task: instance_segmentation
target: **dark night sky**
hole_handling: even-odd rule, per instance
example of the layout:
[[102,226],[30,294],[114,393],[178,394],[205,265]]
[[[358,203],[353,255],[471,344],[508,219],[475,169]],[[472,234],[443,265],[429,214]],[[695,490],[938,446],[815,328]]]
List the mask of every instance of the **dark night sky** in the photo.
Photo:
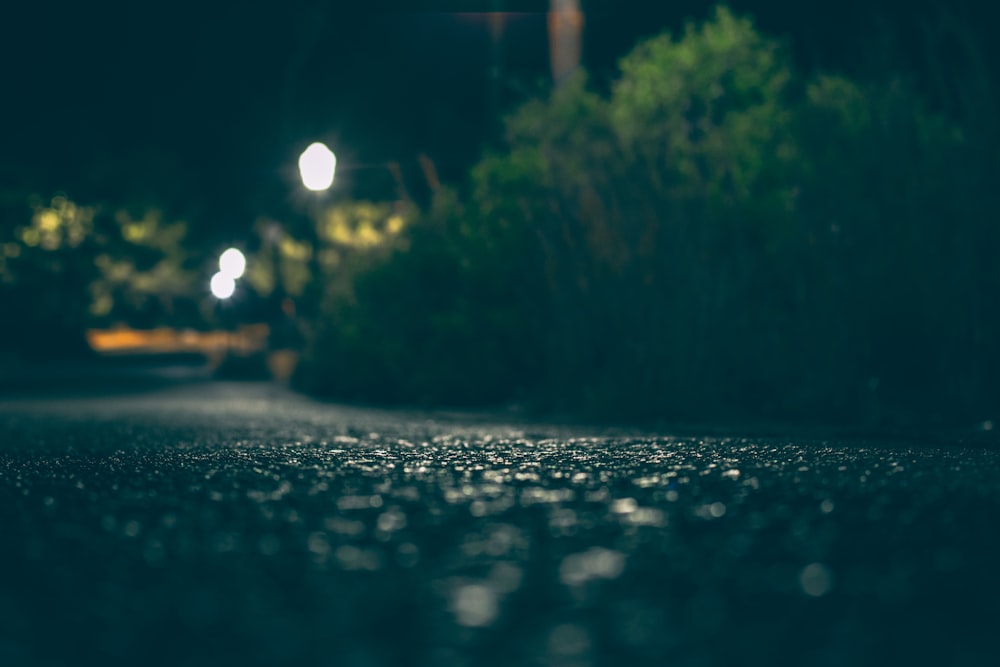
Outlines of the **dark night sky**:
[[[421,150],[434,158],[446,179],[456,180],[481,151],[487,134],[487,73],[491,51],[486,16],[451,13],[457,7],[485,8],[493,3],[410,2],[408,11],[377,2],[362,10],[336,1],[288,0],[264,5],[181,1],[169,2],[36,2],[0,17],[0,56],[4,62],[3,129],[0,133],[0,175],[20,186],[43,190],[63,189],[81,199],[141,194],[165,203],[220,234],[239,233],[258,212],[287,199],[296,152],[315,137],[329,142],[342,164],[337,188],[363,197],[385,182],[384,162],[393,158],[412,168]],[[796,0],[731,0],[733,9],[752,13],[763,32],[788,38],[801,68],[864,70],[877,50],[880,19],[899,35],[905,49],[918,43],[920,21],[932,15],[930,0],[845,0],[811,3]],[[613,75],[616,60],[641,37],[680,26],[686,17],[705,18],[712,3],[687,0],[640,2],[585,1],[584,63],[599,78]],[[508,17],[502,45],[504,77],[534,91],[547,74],[547,38],[542,3],[507,2],[504,9],[525,11]],[[507,87],[504,102],[517,100],[516,88]]]

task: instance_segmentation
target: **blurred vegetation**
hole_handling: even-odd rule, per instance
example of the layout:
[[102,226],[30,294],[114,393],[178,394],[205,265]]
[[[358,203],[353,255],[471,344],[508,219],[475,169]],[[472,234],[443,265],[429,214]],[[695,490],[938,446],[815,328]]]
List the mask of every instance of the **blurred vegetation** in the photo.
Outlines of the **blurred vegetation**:
[[429,211],[403,223],[396,234],[375,245],[338,246],[340,262],[329,269],[340,278],[330,278],[299,381],[307,389],[353,400],[440,404],[480,404],[505,400],[534,379],[539,355],[533,350],[540,337],[530,313],[533,297],[525,291],[534,284],[524,273],[534,262],[510,261],[507,253],[525,250],[524,240],[507,238],[502,233],[488,237],[451,190],[441,189]]
[[325,294],[299,381],[311,390],[349,399],[459,404],[519,401],[542,408],[619,418],[782,418],[896,423],[908,419],[982,418],[994,414],[997,404],[1000,265],[991,258],[998,245],[998,142],[990,78],[970,62],[967,81],[952,81],[956,104],[932,111],[905,75],[866,80],[797,72],[783,43],[758,33],[751,21],[718,7],[709,21],[641,42],[620,63],[620,74],[606,93],[595,91],[582,71],[543,98],[527,101],[506,120],[506,149],[485,155],[460,191],[439,187],[428,210],[415,212],[397,237],[339,260]]
[[[1000,397],[1000,310],[1000,265],[993,257],[1000,241],[1000,96],[984,52],[961,22],[945,14],[925,38],[928,77],[920,81],[888,69],[868,78],[797,70],[786,45],[759,32],[750,20],[718,7],[707,21],[645,40],[622,59],[617,77],[607,86],[595,86],[582,70],[546,94],[526,101],[505,118],[505,143],[485,153],[460,186],[442,186],[425,163],[430,204],[330,200],[293,220],[258,220],[245,280],[253,293],[237,316],[285,331],[282,350],[305,344],[295,383],[302,389],[346,400],[434,405],[522,404],[534,408],[618,419],[730,420],[761,419],[840,421],[870,424],[995,419]],[[0,333],[0,349],[50,356],[79,348],[86,325],[204,324],[211,320],[186,228],[153,209],[86,206],[59,195],[44,201],[0,191],[0,295],[7,317]]]
[[7,356],[28,359],[58,359],[79,357],[88,353],[83,331],[89,327],[125,323],[138,327],[158,325],[167,320],[180,327],[200,321],[194,272],[184,242],[187,227],[181,222],[164,222],[160,213],[153,208],[136,215],[127,210],[77,204],[62,193],[47,199],[4,191],[0,208],[0,298],[6,315],[0,331],[0,345]]

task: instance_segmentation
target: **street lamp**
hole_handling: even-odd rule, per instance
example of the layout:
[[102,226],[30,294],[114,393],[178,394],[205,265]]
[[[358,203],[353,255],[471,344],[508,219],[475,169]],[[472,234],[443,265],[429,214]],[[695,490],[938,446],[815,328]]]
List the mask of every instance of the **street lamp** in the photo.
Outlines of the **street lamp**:
[[235,280],[239,278],[244,274],[246,267],[246,259],[243,253],[236,248],[229,248],[220,255],[219,262],[220,273],[228,276]]
[[218,261],[219,269],[212,277],[209,284],[212,295],[217,299],[218,314],[222,315],[224,332],[223,337],[224,343],[223,348],[224,360],[230,356],[230,336],[226,313],[225,302],[234,295],[236,288],[236,281],[244,274],[246,267],[246,258],[240,250],[231,247],[224,251],[220,256]]
[[330,188],[333,182],[336,168],[336,156],[324,143],[316,142],[306,148],[300,156],[298,162],[301,179],[307,189],[316,192],[321,192]]
[[220,271],[214,274],[210,281],[210,288],[213,295],[221,301],[229,298],[234,294],[236,285],[234,278]]
[[210,290],[215,297],[220,300],[226,300],[234,294],[237,280],[245,273],[246,261],[244,254],[236,248],[229,248],[219,256],[219,271],[213,275],[210,281]]
[[321,268],[318,261],[320,242],[318,227],[322,220],[322,196],[333,184],[337,161],[333,152],[322,142],[314,142],[301,153],[298,164],[302,184],[306,189],[316,193],[308,204],[310,221],[305,227],[307,241],[311,247],[308,262],[308,270],[312,279],[303,290],[301,296],[311,314],[317,306],[322,294],[320,286]]

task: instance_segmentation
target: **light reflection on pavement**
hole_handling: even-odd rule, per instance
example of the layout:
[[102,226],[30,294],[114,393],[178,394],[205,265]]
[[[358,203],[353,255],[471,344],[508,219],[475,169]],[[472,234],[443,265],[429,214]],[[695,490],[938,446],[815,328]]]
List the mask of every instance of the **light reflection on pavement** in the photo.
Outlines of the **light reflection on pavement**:
[[262,384],[206,384],[125,396],[0,402],[0,524],[4,538],[0,592],[0,664],[221,664],[470,665],[987,664],[992,653],[1000,583],[996,519],[1000,514],[1000,455],[985,447],[934,447],[900,443],[736,437],[680,437],[517,422],[502,415],[381,411],[321,404]]

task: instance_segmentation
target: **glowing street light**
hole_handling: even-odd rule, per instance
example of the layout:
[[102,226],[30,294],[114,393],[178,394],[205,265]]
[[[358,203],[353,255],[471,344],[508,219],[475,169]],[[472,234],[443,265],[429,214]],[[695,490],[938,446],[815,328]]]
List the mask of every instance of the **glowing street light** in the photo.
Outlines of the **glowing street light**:
[[234,278],[222,272],[218,272],[213,275],[210,282],[210,288],[213,295],[220,300],[225,300],[229,298],[234,294],[236,285]]
[[316,142],[306,148],[300,156],[298,163],[301,178],[304,186],[311,191],[320,192],[329,189],[333,182],[336,166],[336,156],[324,143]]
[[244,274],[246,267],[246,259],[243,253],[239,250],[235,248],[230,248],[221,254],[219,261],[220,274],[228,276],[234,280],[239,278]]

